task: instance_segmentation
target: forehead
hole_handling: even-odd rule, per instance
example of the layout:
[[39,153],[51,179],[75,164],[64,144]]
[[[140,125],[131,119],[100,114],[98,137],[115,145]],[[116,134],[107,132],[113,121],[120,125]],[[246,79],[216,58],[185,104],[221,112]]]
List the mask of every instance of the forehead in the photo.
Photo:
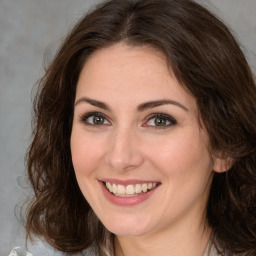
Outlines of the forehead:
[[106,100],[110,98],[116,98],[125,97],[131,101],[147,101],[168,98],[175,100],[179,100],[181,103],[189,105],[188,107],[195,107],[195,99],[185,91],[184,87],[180,85],[169,66],[165,57],[160,51],[148,46],[129,46],[121,43],[109,47],[98,50],[90,56],[83,68],[80,75],[77,86],[77,96],[98,97],[102,100]]
[[[131,46],[124,43],[119,43],[108,47],[105,47],[95,51],[88,59],[85,64],[82,70],[81,74],[83,73],[87,75],[87,79],[89,77],[91,72],[103,75],[107,77],[116,77],[119,71],[126,75],[130,73],[132,77],[140,75],[149,75],[158,74],[164,76],[168,75],[168,76],[172,75],[172,70],[167,66],[167,61],[163,53],[157,50],[150,46]],[[152,74],[151,72],[153,68],[155,72]],[[156,66],[158,67],[156,70]]]

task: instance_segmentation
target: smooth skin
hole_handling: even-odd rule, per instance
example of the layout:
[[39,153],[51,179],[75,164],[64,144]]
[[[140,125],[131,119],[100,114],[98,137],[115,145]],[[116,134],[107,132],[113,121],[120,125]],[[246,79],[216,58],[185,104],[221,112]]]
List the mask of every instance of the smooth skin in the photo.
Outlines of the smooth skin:
[[[84,196],[107,229],[116,234],[115,245],[115,256],[154,255],[198,256],[203,254],[210,238],[211,230],[207,223],[205,214],[207,201],[211,184],[213,171],[220,172],[225,171],[226,161],[215,157],[209,151],[209,139],[206,131],[199,122],[199,115],[195,99],[181,86],[169,68],[163,55],[149,46],[138,47],[128,46],[123,42],[112,46],[98,50],[86,62],[81,72],[77,85],[71,141],[72,159],[78,184]],[[116,179],[124,181],[131,179],[155,181],[161,183],[155,191],[145,202],[132,206],[121,206],[111,203],[104,195],[99,181],[106,179]]]

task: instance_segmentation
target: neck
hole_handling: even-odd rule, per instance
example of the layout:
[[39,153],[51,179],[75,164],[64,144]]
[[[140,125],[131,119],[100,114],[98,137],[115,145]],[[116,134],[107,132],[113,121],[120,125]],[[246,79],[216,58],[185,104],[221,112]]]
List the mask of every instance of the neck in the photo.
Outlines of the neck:
[[186,223],[182,222],[183,227],[179,226],[153,233],[137,237],[115,237],[115,256],[132,256],[134,255],[141,256],[148,255],[146,256],[164,255],[187,256],[203,256],[211,235],[211,228],[205,223],[197,223],[198,225],[190,223]]

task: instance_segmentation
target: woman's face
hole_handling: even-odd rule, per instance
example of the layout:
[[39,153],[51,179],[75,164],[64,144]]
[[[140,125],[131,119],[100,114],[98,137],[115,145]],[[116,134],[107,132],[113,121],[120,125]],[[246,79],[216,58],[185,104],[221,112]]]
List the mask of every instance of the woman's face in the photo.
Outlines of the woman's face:
[[84,196],[107,229],[120,236],[139,236],[163,231],[178,225],[202,222],[211,183],[213,161],[208,149],[208,135],[199,123],[199,117],[195,100],[183,89],[169,69],[163,56],[154,49],[147,47],[134,47],[118,44],[113,46],[96,51],[86,63],[81,72],[77,86],[71,141],[72,159],[78,184]]

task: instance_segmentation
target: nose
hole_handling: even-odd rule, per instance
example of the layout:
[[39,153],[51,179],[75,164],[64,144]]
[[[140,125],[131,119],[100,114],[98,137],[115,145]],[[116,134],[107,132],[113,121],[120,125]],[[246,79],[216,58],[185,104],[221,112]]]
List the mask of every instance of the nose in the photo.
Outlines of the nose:
[[138,135],[136,135],[136,132],[131,129],[127,128],[117,128],[111,135],[109,141],[108,151],[106,154],[106,161],[109,166],[114,170],[119,171],[126,171],[134,169],[138,167],[142,164],[144,160],[143,155],[141,151],[138,139]]

